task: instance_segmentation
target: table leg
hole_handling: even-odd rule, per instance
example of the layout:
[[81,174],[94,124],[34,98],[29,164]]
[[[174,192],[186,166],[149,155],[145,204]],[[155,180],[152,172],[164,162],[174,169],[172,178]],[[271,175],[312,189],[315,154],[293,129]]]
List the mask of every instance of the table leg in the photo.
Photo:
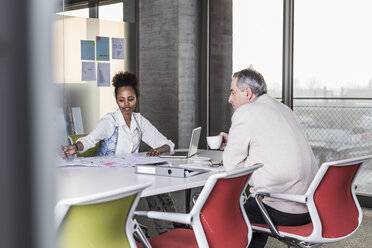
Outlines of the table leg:
[[185,203],[186,213],[189,213],[190,212],[190,208],[191,194],[191,189],[186,189],[185,192]]

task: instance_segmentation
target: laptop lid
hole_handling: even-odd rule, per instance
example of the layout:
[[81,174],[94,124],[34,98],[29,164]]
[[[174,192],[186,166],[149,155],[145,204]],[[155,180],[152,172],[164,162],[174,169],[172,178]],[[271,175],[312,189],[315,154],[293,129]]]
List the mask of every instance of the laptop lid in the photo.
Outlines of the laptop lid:
[[198,128],[193,129],[190,142],[188,154],[188,157],[190,157],[196,154],[198,147],[200,137],[201,133],[201,127],[196,127]]
[[191,136],[189,147],[188,151],[178,151],[172,154],[167,153],[161,154],[160,155],[161,158],[187,158],[192,156],[196,154],[200,137],[201,131],[201,127],[199,127],[194,129],[193,130]]

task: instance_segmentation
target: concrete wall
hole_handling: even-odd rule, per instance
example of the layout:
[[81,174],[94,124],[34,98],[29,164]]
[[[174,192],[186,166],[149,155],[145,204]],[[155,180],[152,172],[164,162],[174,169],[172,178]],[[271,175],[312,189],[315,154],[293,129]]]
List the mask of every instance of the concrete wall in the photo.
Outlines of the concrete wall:
[[232,73],[232,0],[211,0],[210,39],[210,117],[210,135],[217,135],[220,131],[228,132],[231,124],[230,119],[234,110],[228,102],[229,92]]
[[196,113],[195,109],[197,108],[197,61],[197,47],[196,49],[197,39],[196,35],[197,31],[196,6],[195,0],[181,0],[179,3],[179,49],[178,72],[178,95],[179,99],[178,104],[178,113],[179,147],[188,147],[190,140],[190,135],[194,127],[196,127]]
[[191,130],[195,125],[196,72],[195,17],[195,0],[176,1],[162,0],[150,1],[152,0],[139,0],[139,66],[140,91],[139,108],[140,112],[154,124],[162,133],[173,141],[177,147],[183,148],[188,144],[190,137]]
[[[146,117],[165,135],[175,143],[176,147],[183,148],[188,146],[192,129],[201,124],[197,113],[208,106],[199,106],[198,101],[198,84],[203,84],[207,82],[197,80],[199,72],[198,48],[200,40],[197,34],[201,27],[198,18],[198,9],[201,3],[196,0],[139,0],[138,22],[139,28],[139,63],[138,68],[140,80],[140,91],[139,110]],[[214,0],[209,2],[211,7],[210,28],[210,128],[210,134],[214,135],[222,131],[229,131],[232,108],[228,102],[229,90],[232,72],[232,0]],[[199,100],[203,101],[207,96],[205,91]]]

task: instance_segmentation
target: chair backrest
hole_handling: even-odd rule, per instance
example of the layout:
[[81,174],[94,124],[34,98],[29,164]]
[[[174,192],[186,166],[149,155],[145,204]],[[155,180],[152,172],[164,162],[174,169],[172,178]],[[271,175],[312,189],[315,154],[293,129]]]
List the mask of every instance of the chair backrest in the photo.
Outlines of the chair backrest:
[[323,163],[310,186],[307,194],[313,201],[316,209],[310,209],[309,208],[310,214],[315,210],[319,218],[312,216],[314,227],[314,232],[318,222],[321,229],[321,236],[324,238],[338,238],[347,236],[351,234],[359,227],[362,218],[362,214],[360,206],[355,194],[355,188],[354,181],[358,171],[363,163],[367,160],[372,158],[372,156],[365,156],[356,158],[332,162]]
[[56,213],[58,207],[62,209],[67,206],[69,208],[60,225],[58,231],[58,248],[79,248],[100,247],[111,248],[124,247],[135,247],[135,242],[133,238],[133,225],[132,221],[133,213],[138,203],[140,193],[145,188],[150,186],[150,182],[145,184],[136,185],[128,188],[103,193],[92,196],[83,197],[78,199],[74,199],[66,200],[57,204]]
[[[217,174],[211,176],[206,183],[195,204],[194,208],[192,209],[200,220],[209,247],[247,247],[250,241],[252,233],[252,229],[244,209],[241,199],[242,194],[248,184],[248,180],[253,171],[261,167],[261,163],[253,166],[243,168],[228,172],[224,172]],[[200,247],[198,237],[198,230],[194,230]]]
[[[99,146],[99,143],[97,143],[95,147],[91,148],[86,151],[82,153],[79,152],[77,153],[76,154],[77,157],[94,157],[96,154],[97,150]],[[71,144],[76,143],[76,141],[80,138],[84,137],[88,134],[77,134],[75,135],[71,135],[70,134],[69,139],[71,143]]]

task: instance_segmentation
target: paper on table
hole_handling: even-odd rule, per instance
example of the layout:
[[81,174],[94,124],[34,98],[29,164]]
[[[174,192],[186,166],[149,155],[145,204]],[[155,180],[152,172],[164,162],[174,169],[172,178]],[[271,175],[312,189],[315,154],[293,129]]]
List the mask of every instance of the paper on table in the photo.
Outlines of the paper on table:
[[168,163],[165,159],[157,157],[149,157],[133,155],[131,156],[124,156],[123,159],[126,163],[132,165],[132,166],[137,165],[155,164]]
[[225,170],[223,166],[216,167],[212,167],[207,163],[190,163],[186,164],[180,164],[179,167],[189,169],[197,169],[219,172],[221,172]]
[[189,170],[185,171],[185,177],[188,177],[196,175],[203,173],[207,172],[205,171],[207,170],[199,170],[191,171],[193,170]]
[[164,159],[157,157],[148,157],[136,155],[129,155],[125,156],[108,156],[86,157],[77,157],[70,159],[64,160],[60,157],[57,162],[57,166],[77,166],[100,167],[106,167],[125,166],[144,165],[149,164],[147,165],[162,164],[168,164],[170,167],[170,163]]
[[57,161],[57,166],[61,167],[64,166],[76,166],[97,167],[107,167],[126,166],[130,166],[122,157],[112,156],[100,156],[96,157],[78,157],[71,159],[64,160],[60,158]]

